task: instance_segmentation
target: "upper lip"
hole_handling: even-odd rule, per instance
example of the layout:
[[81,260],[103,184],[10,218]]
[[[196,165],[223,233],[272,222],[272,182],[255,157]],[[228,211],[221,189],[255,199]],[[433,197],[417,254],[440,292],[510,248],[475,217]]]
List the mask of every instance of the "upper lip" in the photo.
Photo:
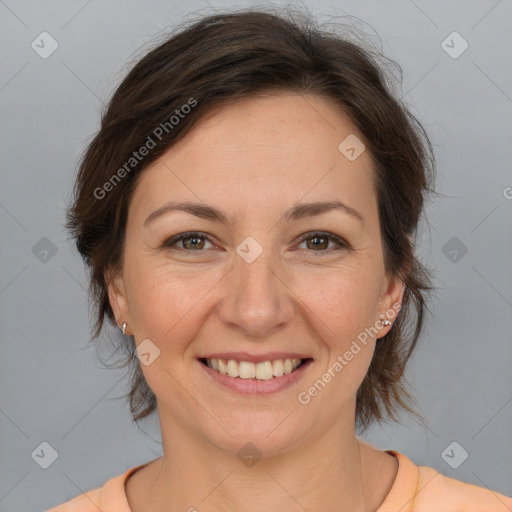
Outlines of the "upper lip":
[[244,352],[218,352],[198,357],[201,359],[217,359],[243,361],[258,363],[268,361],[291,359],[309,359],[311,357],[303,354],[286,352],[271,352],[263,354],[251,354]]

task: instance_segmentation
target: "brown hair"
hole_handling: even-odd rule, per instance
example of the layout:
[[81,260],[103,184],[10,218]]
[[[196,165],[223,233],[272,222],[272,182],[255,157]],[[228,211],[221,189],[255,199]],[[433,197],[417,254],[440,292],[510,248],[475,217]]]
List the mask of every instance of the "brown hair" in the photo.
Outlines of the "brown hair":
[[[434,192],[435,160],[431,144],[423,127],[391,90],[392,84],[379,63],[383,56],[364,42],[353,42],[346,36],[318,28],[312,16],[301,13],[276,14],[267,9],[251,9],[204,17],[168,37],[140,59],[120,84],[102,115],[101,128],[87,148],[82,158],[66,223],[90,272],[90,292],[96,319],[90,343],[98,338],[106,316],[114,326],[115,318],[109,302],[105,270],[122,268],[123,245],[129,202],[142,170],[184,136],[212,106],[267,92],[280,91],[316,94],[328,100],[349,118],[360,134],[373,159],[385,268],[390,275],[399,277],[406,285],[401,309],[389,333],[378,341],[370,367],[357,393],[356,422],[364,430],[374,421],[397,420],[397,410],[402,408],[419,417],[410,404],[412,399],[406,385],[404,370],[422,329],[429,291],[433,290],[429,272],[414,255],[414,241],[427,192]],[[129,345],[124,340],[119,344],[129,357],[125,363],[131,370],[131,389],[126,396],[135,422],[156,410],[156,397],[145,380],[134,352],[134,341],[131,337]],[[135,159],[134,153],[144,146],[150,147],[145,156]]]

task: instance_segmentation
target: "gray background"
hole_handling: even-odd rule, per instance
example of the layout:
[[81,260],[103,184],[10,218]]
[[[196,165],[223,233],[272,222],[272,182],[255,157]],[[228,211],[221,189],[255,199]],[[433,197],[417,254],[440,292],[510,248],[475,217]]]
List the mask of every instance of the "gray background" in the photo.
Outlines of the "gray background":
[[[43,510],[103,484],[108,479],[162,454],[157,417],[145,422],[141,431],[132,423],[127,404],[117,398],[128,389],[121,369],[104,370],[93,347],[87,347],[89,320],[84,269],[63,228],[64,212],[79,156],[99,125],[99,110],[141,48],[194,13],[259,4],[197,1],[184,4],[167,1],[5,1],[0,1],[0,36],[3,49],[0,80],[1,129],[1,159],[0,218],[2,228],[0,288],[1,339],[0,424],[1,454],[0,511],[20,512]],[[512,50],[511,1],[340,1],[305,3],[324,22],[335,16],[355,15],[369,25],[360,24],[374,42],[376,30],[386,55],[400,63],[404,72],[402,91],[414,114],[424,123],[435,146],[439,170],[438,191],[445,195],[430,204],[417,249],[422,260],[435,268],[440,288],[420,344],[406,375],[416,394],[419,409],[428,422],[427,429],[405,416],[401,424],[374,427],[362,437],[380,448],[400,450],[418,465],[430,466],[452,477],[512,495],[512,393],[510,317],[512,312],[511,245],[512,178],[511,173]],[[440,45],[452,31],[458,31],[470,46],[458,59],[448,55]],[[30,45],[45,30],[59,43],[56,51],[44,60]],[[455,440],[469,453],[468,459],[455,470],[440,455]],[[49,469],[42,469],[31,455],[46,440],[59,455]]]

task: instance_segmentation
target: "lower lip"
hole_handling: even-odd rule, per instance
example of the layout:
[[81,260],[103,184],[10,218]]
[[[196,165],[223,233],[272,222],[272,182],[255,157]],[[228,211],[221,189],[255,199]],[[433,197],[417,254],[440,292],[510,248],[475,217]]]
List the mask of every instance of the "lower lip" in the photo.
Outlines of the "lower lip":
[[210,368],[198,360],[198,363],[210,378],[214,381],[227,388],[244,395],[268,395],[285,389],[291,386],[299,380],[304,374],[308,367],[312,364],[313,360],[309,359],[299,367],[290,373],[282,376],[266,380],[250,379],[245,379],[237,377],[231,377]]

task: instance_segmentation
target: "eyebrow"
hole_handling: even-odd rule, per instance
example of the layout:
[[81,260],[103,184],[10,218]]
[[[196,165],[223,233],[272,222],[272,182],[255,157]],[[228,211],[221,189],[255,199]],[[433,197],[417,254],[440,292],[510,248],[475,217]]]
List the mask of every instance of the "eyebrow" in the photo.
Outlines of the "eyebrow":
[[[228,216],[222,211],[214,207],[205,204],[189,202],[168,202],[151,213],[144,222],[144,227],[155,219],[171,211],[184,211],[200,218],[216,221],[226,224],[230,222]],[[340,201],[328,201],[326,202],[315,202],[298,204],[289,209],[284,215],[284,219],[287,221],[299,220],[308,217],[319,215],[332,210],[340,210],[357,219],[364,224],[364,219],[358,211]]]

